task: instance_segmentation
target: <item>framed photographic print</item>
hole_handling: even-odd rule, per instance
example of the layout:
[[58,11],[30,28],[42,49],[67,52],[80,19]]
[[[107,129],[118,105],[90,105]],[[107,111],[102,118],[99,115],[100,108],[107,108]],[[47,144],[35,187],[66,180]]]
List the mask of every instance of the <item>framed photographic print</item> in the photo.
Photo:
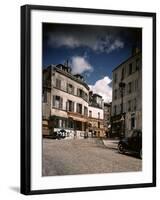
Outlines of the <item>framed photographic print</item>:
[[156,186],[156,14],[143,12],[123,11],[60,7],[32,5],[23,5],[21,9],[21,194],[35,194],[69,192],[132,188]]

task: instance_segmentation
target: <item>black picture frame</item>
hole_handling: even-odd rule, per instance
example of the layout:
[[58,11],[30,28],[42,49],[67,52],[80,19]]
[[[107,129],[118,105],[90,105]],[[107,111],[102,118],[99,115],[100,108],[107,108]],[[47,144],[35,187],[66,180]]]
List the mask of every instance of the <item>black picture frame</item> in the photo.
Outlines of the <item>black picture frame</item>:
[[[124,189],[130,188],[151,187],[156,187],[156,13],[142,12],[131,11],[109,10],[92,9],[86,8],[59,7],[38,5],[25,5],[21,7],[21,178],[20,189],[21,193],[27,195],[39,194],[60,193],[73,192],[90,191],[101,190]],[[131,184],[119,185],[97,186],[85,187],[52,189],[32,190],[31,187],[31,122],[32,118],[31,113],[31,67],[31,55],[30,51],[31,47],[31,11],[33,10],[58,11],[83,13],[87,13],[98,14],[96,13],[111,15],[135,16],[148,17],[152,18],[153,24],[152,30],[153,36],[152,44],[153,50],[153,64],[152,62],[153,72],[152,76],[153,78],[153,88],[152,97],[153,103],[152,107],[153,121],[153,131],[152,135],[153,139],[152,160],[152,183],[143,183]]]

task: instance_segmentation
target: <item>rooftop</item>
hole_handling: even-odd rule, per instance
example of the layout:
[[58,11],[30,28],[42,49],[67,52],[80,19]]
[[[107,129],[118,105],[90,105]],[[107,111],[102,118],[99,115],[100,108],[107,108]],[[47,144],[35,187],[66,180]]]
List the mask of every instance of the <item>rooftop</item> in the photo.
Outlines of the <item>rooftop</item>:
[[131,59],[137,56],[138,54],[139,56],[142,52],[140,50],[139,52],[131,56],[127,59],[121,63],[115,68],[111,71],[113,72],[119,68],[120,67]]
[[[60,73],[77,82],[80,84],[81,84],[88,90],[89,90],[89,86],[87,84],[84,80],[82,75],[78,74],[74,75],[70,72],[72,71],[70,67],[62,64],[57,64],[59,65],[50,65],[46,68],[48,69],[52,68],[53,69],[59,73]],[[46,70],[45,68],[44,71]]]
[[95,97],[99,97],[102,98],[102,96],[96,93],[92,93],[94,94],[91,96]]

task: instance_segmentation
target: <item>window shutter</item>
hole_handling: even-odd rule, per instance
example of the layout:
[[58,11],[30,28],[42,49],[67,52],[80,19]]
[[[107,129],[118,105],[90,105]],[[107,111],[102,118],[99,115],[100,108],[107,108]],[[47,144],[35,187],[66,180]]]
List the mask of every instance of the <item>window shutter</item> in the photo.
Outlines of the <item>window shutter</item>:
[[68,100],[66,103],[66,111],[68,111]]
[[63,107],[63,98],[60,98],[60,109],[64,108]]
[[55,100],[56,96],[53,96],[53,103],[52,101],[53,105],[51,106],[55,107]]
[[131,86],[131,91],[134,92],[134,81],[132,81],[131,84],[132,88]]
[[79,107],[79,104],[77,102],[76,109],[77,114],[78,113],[79,109],[78,105]]
[[72,112],[74,112],[74,102],[72,102]]

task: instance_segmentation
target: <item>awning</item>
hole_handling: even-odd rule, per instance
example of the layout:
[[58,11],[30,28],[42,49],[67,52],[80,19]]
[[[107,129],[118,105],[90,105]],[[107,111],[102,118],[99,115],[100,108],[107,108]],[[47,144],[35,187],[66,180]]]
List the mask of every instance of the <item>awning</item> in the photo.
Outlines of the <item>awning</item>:
[[68,114],[68,117],[73,119],[75,121],[88,122],[88,119],[75,114]]

